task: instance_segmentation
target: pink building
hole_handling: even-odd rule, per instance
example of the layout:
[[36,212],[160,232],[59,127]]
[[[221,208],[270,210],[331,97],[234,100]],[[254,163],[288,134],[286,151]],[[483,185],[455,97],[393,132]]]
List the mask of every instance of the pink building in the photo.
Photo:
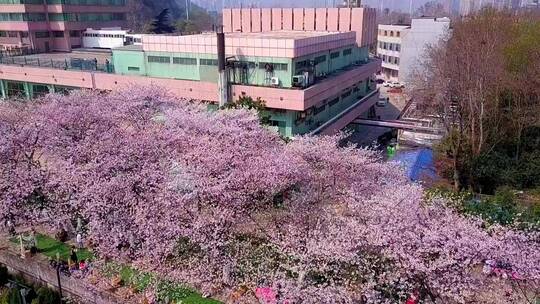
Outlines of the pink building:
[[[225,9],[223,13],[229,96],[230,102],[246,96],[265,101],[265,112],[269,117],[269,126],[288,138],[301,134],[331,134],[345,127],[357,118],[372,112],[379,95],[374,82],[374,74],[380,70],[381,61],[369,55],[369,49],[376,39],[375,10],[360,8],[309,9],[305,8]],[[112,56],[109,60],[114,66],[114,73],[96,69],[69,68],[67,59],[60,68],[36,67],[35,63],[52,54],[33,55],[22,58],[9,58],[0,64],[0,91],[3,98],[23,95],[27,98],[39,96],[48,92],[57,92],[79,88],[110,90],[131,85],[152,85],[164,87],[181,97],[201,100],[217,106],[219,100],[217,46],[215,33],[188,36],[146,35],[142,36],[142,45],[132,45],[113,49]]]
[[96,3],[96,1],[76,0],[12,0],[10,4],[0,4],[0,49],[17,48],[25,48],[40,51],[69,51],[73,48],[80,47],[82,43],[82,33],[86,28],[125,27],[127,9],[125,0],[102,0],[97,4],[86,4],[91,2]]

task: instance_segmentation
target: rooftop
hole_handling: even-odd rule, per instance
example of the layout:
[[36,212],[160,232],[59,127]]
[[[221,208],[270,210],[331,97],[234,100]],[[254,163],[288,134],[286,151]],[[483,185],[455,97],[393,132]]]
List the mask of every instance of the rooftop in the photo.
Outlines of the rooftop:
[[[229,33],[225,34],[226,55],[261,56],[267,56],[287,58],[294,58],[332,49],[353,45],[356,43],[356,32],[338,32],[272,31],[273,32],[250,33]],[[215,32],[195,35],[179,36],[155,35],[144,35],[142,39],[144,51],[167,52],[177,52],[217,54],[217,41]]]

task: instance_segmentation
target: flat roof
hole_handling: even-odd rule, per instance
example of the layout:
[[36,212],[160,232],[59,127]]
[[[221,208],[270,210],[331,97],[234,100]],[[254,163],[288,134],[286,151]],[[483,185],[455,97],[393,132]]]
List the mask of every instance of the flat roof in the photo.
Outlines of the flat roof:
[[[350,32],[279,31],[268,31],[270,32],[250,33],[237,32],[235,33],[226,33],[225,37],[226,55],[233,55],[293,58],[307,55],[323,51],[354,45],[356,44],[356,32]],[[202,34],[181,36],[159,35],[142,35],[143,51],[164,52],[178,52],[212,54],[217,54],[217,41],[215,32]]]
[[52,52],[35,54],[22,56],[17,57],[25,57],[28,59],[38,59],[46,62],[48,60],[56,60],[82,59],[90,60],[97,59],[100,64],[106,60],[111,61],[112,55],[110,51],[99,50],[93,51],[88,49],[80,50],[75,49],[71,52]]
[[118,50],[135,51],[141,51],[143,50],[143,46],[141,45],[124,45],[126,46],[122,46],[118,47],[112,49],[114,50]]
[[[225,37],[242,38],[250,38],[273,39],[292,39],[296,40],[308,38],[318,37],[329,36],[337,34],[342,34],[342,32],[337,32],[303,31],[295,31],[281,30],[279,31],[274,31],[254,33],[253,32],[249,33],[239,32],[229,33],[225,33]],[[202,35],[210,35],[214,36],[216,34],[208,33]]]

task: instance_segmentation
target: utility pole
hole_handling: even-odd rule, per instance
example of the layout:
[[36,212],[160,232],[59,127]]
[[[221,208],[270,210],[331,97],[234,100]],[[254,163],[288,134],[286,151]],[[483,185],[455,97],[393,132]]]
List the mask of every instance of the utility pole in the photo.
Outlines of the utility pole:
[[189,20],[189,0],[186,0],[185,4],[186,16],[186,20]]
[[229,84],[227,72],[225,52],[225,35],[223,31],[223,27],[218,25],[217,32],[217,46],[218,68],[219,77],[218,80],[219,102],[219,106],[222,107],[228,102],[228,90]]

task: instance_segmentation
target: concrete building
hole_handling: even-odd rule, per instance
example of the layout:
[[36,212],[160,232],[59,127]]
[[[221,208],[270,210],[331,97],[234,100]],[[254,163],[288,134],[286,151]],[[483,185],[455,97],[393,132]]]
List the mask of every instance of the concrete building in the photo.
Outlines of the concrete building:
[[[380,60],[369,56],[369,48],[375,41],[375,33],[368,29],[375,29],[375,19],[374,10],[361,8],[338,8],[335,16],[327,11],[320,11],[319,19],[302,19],[302,25],[290,21],[295,9],[281,9],[263,16],[263,9],[224,10],[225,33],[229,99],[234,100],[246,96],[264,101],[271,127],[287,137],[314,132],[320,134],[329,134],[346,126],[356,118],[369,111],[378,99],[378,93],[373,80],[374,74],[380,70]],[[142,45],[131,45],[113,49],[111,57],[98,59],[99,64],[106,60],[114,65],[114,69],[93,68],[77,70],[72,69],[66,60],[66,68],[58,69],[15,65],[24,61],[8,61],[0,65],[0,87],[3,98],[21,94],[28,98],[52,91],[63,91],[75,88],[110,90],[128,85],[159,85],[182,97],[204,101],[215,107],[219,99],[218,88],[217,41],[215,33],[184,36],[142,35]],[[236,14],[243,16],[240,29],[232,32],[233,21]],[[258,23],[251,19],[246,20],[248,15],[254,18],[265,16]],[[90,62],[95,54],[86,54]],[[353,21],[352,15],[361,18]],[[295,25],[297,30],[289,29]]]
[[39,51],[68,51],[82,45],[82,33],[86,28],[119,27],[125,26],[127,8],[125,0],[102,0],[98,1],[90,0],[2,0],[0,4],[0,48],[4,49],[13,48],[24,48]]
[[436,45],[448,32],[450,28],[450,19],[446,18],[421,18],[412,20],[411,25],[379,25],[378,36],[377,53],[378,57],[382,59],[382,68],[381,72],[384,78],[388,80],[406,83],[411,80],[412,74],[418,72],[422,67],[422,62],[429,45]]
[[377,56],[382,59],[382,64],[381,73],[386,80],[399,81],[400,71],[400,63],[403,44],[403,38],[405,31],[410,29],[410,25],[384,25],[380,24],[378,28]]
[[521,8],[532,7],[534,3],[538,4],[538,0],[460,0],[460,9],[459,11],[461,16],[466,16],[477,12],[483,8],[490,7],[499,10],[507,9],[516,10]]

